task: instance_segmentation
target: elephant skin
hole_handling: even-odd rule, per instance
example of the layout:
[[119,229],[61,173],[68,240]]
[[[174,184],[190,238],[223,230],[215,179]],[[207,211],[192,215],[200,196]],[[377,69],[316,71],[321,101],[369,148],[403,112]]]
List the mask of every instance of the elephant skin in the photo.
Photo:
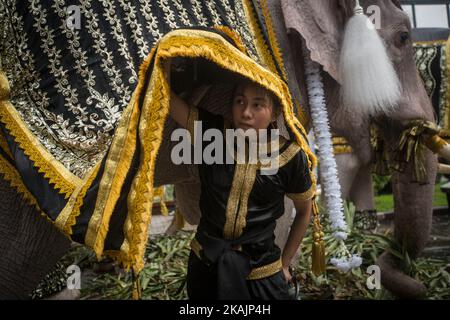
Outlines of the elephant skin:
[[70,241],[39,214],[35,208],[27,204],[26,200],[10,186],[9,182],[0,177],[0,193],[3,197],[0,206],[0,299],[28,299],[30,294],[36,287],[41,279],[52,270],[56,263],[70,248]]
[[[401,9],[399,1],[370,0],[361,0],[361,5],[365,10],[371,5],[379,6],[381,13],[381,27],[378,31],[384,42],[402,86],[401,99],[393,112],[389,114],[380,114],[373,118],[361,113],[349,113],[341,104],[340,93],[339,56],[345,24],[353,13],[354,1],[344,0],[303,0],[297,1],[281,0],[285,17],[286,25],[289,30],[291,45],[296,55],[293,59],[297,62],[297,78],[302,81],[301,65],[303,58],[300,43],[305,43],[310,52],[311,59],[323,66],[327,106],[329,112],[331,128],[334,134],[346,138],[353,149],[359,163],[353,166],[358,169],[369,166],[373,159],[373,155],[370,145],[370,123],[375,122],[379,127],[391,153],[398,142],[402,131],[413,120],[435,121],[433,109],[415,65],[411,36],[412,31],[408,16]],[[413,181],[411,163],[403,172],[393,172],[393,182],[395,205],[395,226],[394,237],[401,244],[405,242],[409,256],[415,259],[424,248],[429,237],[432,213],[432,204],[437,162],[437,157],[427,149],[425,153],[425,167],[427,171],[428,184],[420,184]],[[382,273],[382,284],[389,290],[401,298],[423,298],[425,293],[424,286],[402,272],[400,261],[386,253],[380,257],[379,263]],[[347,188],[346,196],[350,195],[350,188]]]

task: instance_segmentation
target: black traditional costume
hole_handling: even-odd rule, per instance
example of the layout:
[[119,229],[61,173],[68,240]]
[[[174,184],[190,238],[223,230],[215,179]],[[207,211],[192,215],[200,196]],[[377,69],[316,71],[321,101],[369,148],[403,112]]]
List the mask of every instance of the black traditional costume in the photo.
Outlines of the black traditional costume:
[[[297,143],[280,138],[278,161],[278,169],[276,174],[268,175],[261,174],[261,163],[244,163],[199,165],[199,173],[201,184],[200,208],[202,216],[196,235],[191,245],[192,249],[189,261],[188,281],[188,294],[191,299],[289,299],[288,286],[282,273],[281,250],[275,243],[274,232],[277,220],[284,212],[284,195],[293,199],[310,200],[314,195],[315,187],[312,183],[306,155]],[[202,130],[218,129],[224,132],[228,125],[222,116],[213,114],[201,109],[192,108],[188,120],[188,129],[193,137],[199,132],[194,132],[194,121],[202,121]]]

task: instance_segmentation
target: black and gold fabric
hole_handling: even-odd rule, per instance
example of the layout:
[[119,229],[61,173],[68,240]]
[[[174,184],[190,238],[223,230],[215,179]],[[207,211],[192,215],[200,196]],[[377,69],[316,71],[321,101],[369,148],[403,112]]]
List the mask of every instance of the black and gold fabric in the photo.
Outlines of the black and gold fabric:
[[431,100],[437,119],[438,123],[443,126],[448,126],[448,120],[445,118],[448,116],[447,107],[447,92],[448,88],[447,61],[447,40],[420,42],[414,42],[414,54],[417,68],[425,86],[426,91]]
[[[188,130],[192,137],[200,137],[206,130],[215,129],[222,132],[224,150],[223,155],[223,164],[199,164],[199,173],[201,184],[201,195],[200,199],[201,219],[192,246],[193,252],[207,265],[215,267],[210,271],[218,276],[213,286],[218,286],[218,299],[251,299],[249,288],[253,286],[265,287],[272,280],[271,276],[281,271],[280,250],[275,244],[275,234],[276,220],[284,214],[284,195],[299,201],[310,200],[315,194],[315,185],[311,177],[307,155],[295,141],[287,141],[281,137],[274,162],[277,170],[270,174],[264,174],[265,166],[257,161],[249,161],[248,157],[241,162],[227,161],[226,151],[234,154],[235,148],[227,148],[226,129],[231,127],[222,116],[212,114],[205,110],[192,108],[188,119]],[[247,287],[244,279],[258,282]],[[209,142],[202,142],[200,151],[209,146]],[[201,121],[202,131],[195,125],[196,121]],[[195,272],[199,270],[189,270],[188,275]],[[212,285],[205,282],[205,286]]]
[[[123,0],[107,1],[27,1],[5,0],[0,2],[1,52],[5,54],[0,75],[0,173],[68,237],[93,249],[99,257],[106,253],[138,271],[143,268],[143,255],[147,240],[154,193],[156,164],[165,128],[169,102],[169,87],[162,66],[164,59],[184,59],[192,67],[194,61],[215,65],[217,76],[225,72],[250,79],[271,91],[277,96],[291,137],[305,153],[310,168],[317,163],[308,146],[305,133],[283,72],[284,68],[267,9],[267,1],[233,0],[201,1],[197,0],[167,0],[132,2]],[[191,79],[170,84],[184,83],[189,84],[209,77],[194,77],[195,71]]]

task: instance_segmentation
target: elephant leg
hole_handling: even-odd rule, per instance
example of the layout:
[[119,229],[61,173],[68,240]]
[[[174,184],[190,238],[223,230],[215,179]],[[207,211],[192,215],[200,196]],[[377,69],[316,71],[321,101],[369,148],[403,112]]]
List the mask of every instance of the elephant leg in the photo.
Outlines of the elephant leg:
[[[427,150],[425,158],[425,166],[427,169],[428,183],[424,184],[412,183],[412,166],[410,165],[404,173],[395,172],[392,177],[393,189],[395,201],[395,212],[394,216],[395,224],[394,235],[396,240],[400,245],[405,247],[411,259],[416,259],[425,247],[430,235],[432,219],[432,209],[434,186],[437,168],[437,157]],[[386,253],[379,259],[378,263],[381,269],[381,282],[383,286],[400,298],[424,298],[426,290],[423,284],[404,274],[402,267],[402,262],[392,256],[388,253]]]
[[425,297],[426,293],[426,288],[423,284],[408,276],[402,271],[402,263],[394,256],[390,252],[385,252],[377,259],[377,264],[380,268],[381,272],[381,282],[384,287],[397,297],[404,299],[419,299]]
[[350,200],[354,203],[357,211],[375,210],[374,194],[373,189],[372,178],[371,165],[360,166],[350,190],[349,196]]
[[371,164],[368,164],[360,166],[350,190],[349,199],[354,203],[356,211],[353,222],[353,226],[363,232],[376,232],[378,225],[377,213],[375,207],[372,179]]
[[347,153],[341,154],[336,155],[336,161],[338,170],[339,180],[341,187],[341,189],[343,200],[350,200],[350,192],[353,184],[360,168],[360,162],[357,156],[353,153]]
[[35,208],[27,204],[23,196],[10,187],[9,183],[0,176],[0,193],[2,197],[0,205],[0,299],[27,299],[29,294],[38,284],[41,279],[50,272],[57,262],[68,250],[71,242],[64,236],[37,212]]

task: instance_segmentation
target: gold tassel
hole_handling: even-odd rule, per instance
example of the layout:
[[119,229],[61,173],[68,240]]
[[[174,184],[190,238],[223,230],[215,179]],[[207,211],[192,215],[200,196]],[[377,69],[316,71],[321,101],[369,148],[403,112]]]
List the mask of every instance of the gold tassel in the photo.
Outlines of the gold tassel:
[[132,287],[133,285],[132,294],[132,299],[135,300],[141,300],[142,298],[142,290],[140,280],[140,274],[135,272],[135,271],[132,267],[131,273],[132,271]]
[[317,205],[315,197],[313,200],[313,206],[312,210],[313,214],[313,237],[312,260],[312,272],[317,276],[321,275],[321,274],[325,273],[326,269],[325,260],[325,247],[323,239],[324,235],[320,221],[319,215],[319,211]]

